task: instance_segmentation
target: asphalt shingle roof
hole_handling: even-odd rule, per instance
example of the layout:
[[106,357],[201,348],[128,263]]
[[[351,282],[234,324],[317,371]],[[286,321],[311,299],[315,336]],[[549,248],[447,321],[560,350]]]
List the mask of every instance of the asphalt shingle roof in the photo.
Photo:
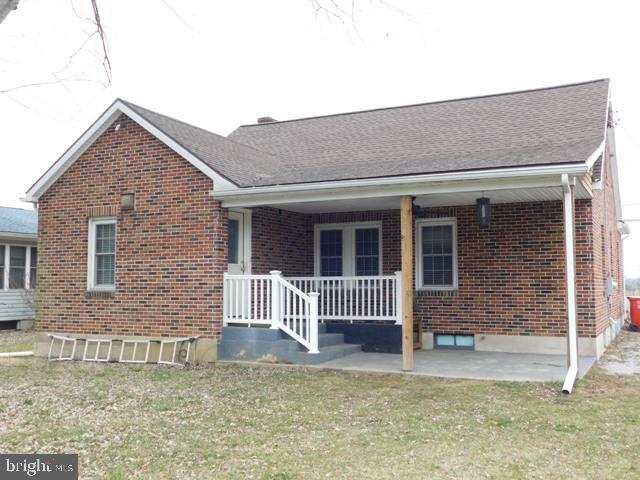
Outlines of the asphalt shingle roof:
[[144,108],[127,101],[121,101],[136,112],[217,172],[238,185],[251,185],[254,180],[255,172],[271,168],[276,163],[273,155],[260,151],[227,138],[181,121]]
[[269,164],[269,170],[254,169],[261,179],[256,185],[280,184],[348,179],[564,163],[584,162],[601,143],[604,137],[607,108],[609,81],[605,79],[586,83],[528,91],[312,118],[239,127],[228,138],[272,154],[278,158],[278,162]]
[[12,233],[33,234],[37,234],[38,220],[38,215],[37,211],[20,209],[18,208],[0,207],[0,233]]
[[240,126],[227,138],[127,102],[128,106],[226,178],[241,187],[274,185],[498,168],[585,162],[603,141],[608,103],[609,79],[603,79],[584,83],[510,93],[268,123]]

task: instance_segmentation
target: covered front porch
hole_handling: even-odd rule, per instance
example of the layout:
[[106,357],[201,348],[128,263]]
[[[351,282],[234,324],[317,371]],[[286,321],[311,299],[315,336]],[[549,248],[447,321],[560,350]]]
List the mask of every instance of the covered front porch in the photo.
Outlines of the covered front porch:
[[[430,369],[439,368],[435,355],[468,357],[468,350],[486,350],[498,353],[553,354],[564,359],[562,370],[567,373],[567,357],[573,358],[569,374],[577,375],[577,342],[574,237],[575,198],[590,198],[589,184],[581,178],[557,174],[526,178],[420,181],[371,189],[324,192],[311,187],[284,195],[256,190],[231,194],[212,192],[229,210],[229,271],[224,278],[224,329],[247,327],[275,330],[273,341],[290,349],[293,340],[307,356],[321,355],[324,348],[340,343],[363,345],[349,337],[357,329],[383,332],[399,349],[379,361],[397,370],[414,371],[424,349],[436,348]],[[329,366],[330,362],[376,364],[375,348],[364,348],[369,351],[309,362]],[[283,361],[276,354],[263,361]],[[488,218],[480,218],[484,206]],[[567,355],[567,336],[572,353]]]

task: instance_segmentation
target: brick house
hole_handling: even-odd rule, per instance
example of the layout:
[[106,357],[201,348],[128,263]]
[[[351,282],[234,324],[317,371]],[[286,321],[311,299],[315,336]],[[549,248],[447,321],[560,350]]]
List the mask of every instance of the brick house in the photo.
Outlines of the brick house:
[[273,351],[284,361],[308,361],[353,352],[353,344],[370,351],[403,352],[405,368],[410,370],[413,348],[455,348],[512,352],[567,353],[573,366],[579,352],[599,356],[619,330],[624,314],[620,205],[608,79],[551,88],[286,121],[263,118],[224,137],[118,99],[27,192],[26,200],[37,203],[39,214],[39,258],[36,330],[89,338],[162,338],[197,336],[197,356],[203,359],[254,357]]

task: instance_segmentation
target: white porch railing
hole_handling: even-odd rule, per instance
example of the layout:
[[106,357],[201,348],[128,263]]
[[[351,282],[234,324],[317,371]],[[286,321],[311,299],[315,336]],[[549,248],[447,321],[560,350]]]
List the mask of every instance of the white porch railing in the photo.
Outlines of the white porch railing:
[[284,279],[279,272],[274,271],[269,275],[224,275],[223,312],[224,324],[237,323],[251,325],[268,325],[272,328],[279,328],[308,349],[310,353],[318,353],[318,294],[313,292],[305,293]]
[[399,271],[395,275],[383,276],[351,276],[329,277],[285,277],[288,281],[304,292],[319,292],[319,317],[320,321],[329,320],[345,320],[349,321],[360,320],[393,321],[398,324],[402,323],[401,306],[401,275]]
[[315,277],[298,277],[284,278],[279,271],[274,271],[269,275],[240,275],[224,274],[223,324],[268,325],[272,328],[279,328],[303,345],[312,353],[318,353],[318,321],[332,320],[363,321],[393,321],[397,324],[402,324],[402,292],[400,271],[391,276]]

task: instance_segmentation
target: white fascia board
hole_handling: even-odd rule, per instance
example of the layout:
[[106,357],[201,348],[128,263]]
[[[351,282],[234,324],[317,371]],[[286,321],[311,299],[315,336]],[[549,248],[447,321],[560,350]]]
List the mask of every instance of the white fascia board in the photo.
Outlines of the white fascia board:
[[19,240],[36,243],[37,239],[37,234],[20,233],[14,232],[4,232],[0,231],[0,243],[3,240]]
[[215,188],[222,190],[237,189],[238,187],[220,175],[190,152],[172,139],[154,125],[135,112],[120,100],[116,100],[45,173],[29,190],[22,200],[28,202],[37,202],[40,196],[59,178],[68,170],[71,166],[113,123],[123,113],[130,118],[214,181]]
[[591,169],[601,154],[602,155],[604,152],[604,150],[606,139],[605,137],[596,149],[588,158],[585,162],[589,170],[590,169]]
[[562,173],[578,177],[587,173],[588,169],[584,163],[558,165],[539,167],[530,167],[407,176],[386,178],[267,187],[242,188],[232,192],[211,191],[211,195],[222,202],[223,207],[248,207],[269,204],[283,204],[297,202],[305,202],[405,195],[414,195],[522,188],[535,188],[559,186],[559,178]]
[[[612,177],[612,185],[614,196],[617,220],[621,220],[623,217],[621,202],[619,183],[618,167],[616,146],[615,137],[615,131],[614,126],[608,129],[607,143],[608,141],[608,159],[610,162],[610,169]],[[604,167],[604,161],[603,163],[603,169]],[[605,178],[602,175],[601,178]]]

